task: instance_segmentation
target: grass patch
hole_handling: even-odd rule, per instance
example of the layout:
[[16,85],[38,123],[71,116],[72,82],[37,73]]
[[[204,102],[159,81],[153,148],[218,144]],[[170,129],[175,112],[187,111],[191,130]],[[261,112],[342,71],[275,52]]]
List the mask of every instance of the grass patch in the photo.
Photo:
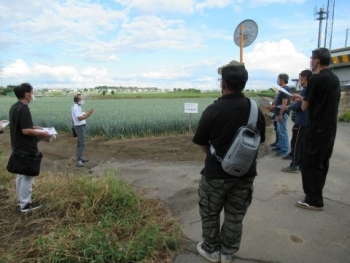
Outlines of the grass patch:
[[170,262],[173,255],[180,247],[182,232],[180,223],[172,217],[166,206],[160,200],[148,200],[138,195],[129,184],[115,179],[115,174],[111,173],[98,178],[80,175],[41,174],[35,181],[34,190],[35,200],[43,203],[44,207],[27,214],[22,214],[16,210],[16,205],[13,176],[6,172],[5,164],[7,160],[0,160],[1,165],[0,182],[2,213],[0,224],[0,262]]
[[339,116],[338,120],[341,121],[346,122],[350,122],[350,112],[347,112],[343,113],[343,114]]

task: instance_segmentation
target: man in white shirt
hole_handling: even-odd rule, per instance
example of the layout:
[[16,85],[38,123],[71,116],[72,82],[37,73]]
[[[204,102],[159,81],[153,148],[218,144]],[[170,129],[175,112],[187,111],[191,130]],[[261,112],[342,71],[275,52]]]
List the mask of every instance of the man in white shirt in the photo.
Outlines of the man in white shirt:
[[85,136],[86,126],[86,119],[91,116],[94,112],[94,108],[91,108],[87,114],[82,110],[81,105],[85,103],[81,94],[78,94],[74,96],[74,104],[72,108],[71,109],[71,114],[74,125],[74,128],[77,135],[78,142],[77,147],[77,151],[76,155],[77,159],[77,164],[75,164],[79,167],[83,167],[84,163],[89,161],[88,160],[88,159],[83,158],[83,152],[85,148],[85,140],[86,134]]

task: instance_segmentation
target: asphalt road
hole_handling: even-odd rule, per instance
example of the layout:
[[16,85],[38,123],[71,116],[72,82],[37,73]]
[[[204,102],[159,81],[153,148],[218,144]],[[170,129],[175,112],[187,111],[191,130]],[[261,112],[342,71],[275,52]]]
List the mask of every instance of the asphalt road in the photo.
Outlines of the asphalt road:
[[[255,189],[253,196],[253,201],[244,220],[243,235],[241,247],[232,263],[260,263],[264,262],[297,263],[345,263],[350,262],[350,123],[339,123],[335,145],[324,193],[325,211],[310,211],[295,207],[295,202],[304,198],[300,174],[290,174],[281,172],[281,168],[289,165],[289,161],[276,157],[272,152],[260,159],[258,163],[258,175],[254,183]],[[145,196],[151,198],[160,198],[169,206],[175,216],[181,219],[186,239],[183,250],[174,258],[173,263],[202,263],[209,262],[197,253],[196,246],[201,239],[201,224],[197,201],[197,188],[200,177],[199,173],[204,163],[183,162],[179,163],[154,163],[143,161],[128,163],[114,163],[108,164],[103,167],[96,167],[92,169],[92,174],[97,175],[103,170],[114,169],[120,169],[120,176],[137,186],[145,188]]]

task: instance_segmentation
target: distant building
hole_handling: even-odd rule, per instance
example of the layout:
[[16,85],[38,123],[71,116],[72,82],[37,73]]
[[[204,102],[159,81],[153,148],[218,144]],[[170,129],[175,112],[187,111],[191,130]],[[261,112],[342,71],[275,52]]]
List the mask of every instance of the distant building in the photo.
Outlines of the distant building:
[[331,52],[332,58],[330,68],[332,68],[333,72],[337,75],[340,81],[341,88],[349,88],[350,86],[350,47],[344,47],[346,48],[342,48],[331,50]]

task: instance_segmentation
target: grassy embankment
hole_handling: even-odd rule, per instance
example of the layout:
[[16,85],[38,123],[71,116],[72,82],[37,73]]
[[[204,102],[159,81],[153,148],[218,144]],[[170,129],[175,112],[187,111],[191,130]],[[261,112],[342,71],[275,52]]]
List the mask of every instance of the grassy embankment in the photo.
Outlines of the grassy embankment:
[[0,200],[1,208],[0,233],[0,262],[12,263],[29,262],[145,262],[168,262],[179,248],[181,243],[182,231],[180,223],[172,217],[167,207],[158,200],[146,200],[136,193],[129,184],[115,179],[115,174],[107,174],[103,177],[95,178],[86,175],[68,174],[54,174],[48,173],[42,174],[38,177],[35,185],[34,198],[44,204],[44,208],[25,214],[21,213],[15,209],[14,175],[7,173],[5,166],[7,161],[0,153]]

